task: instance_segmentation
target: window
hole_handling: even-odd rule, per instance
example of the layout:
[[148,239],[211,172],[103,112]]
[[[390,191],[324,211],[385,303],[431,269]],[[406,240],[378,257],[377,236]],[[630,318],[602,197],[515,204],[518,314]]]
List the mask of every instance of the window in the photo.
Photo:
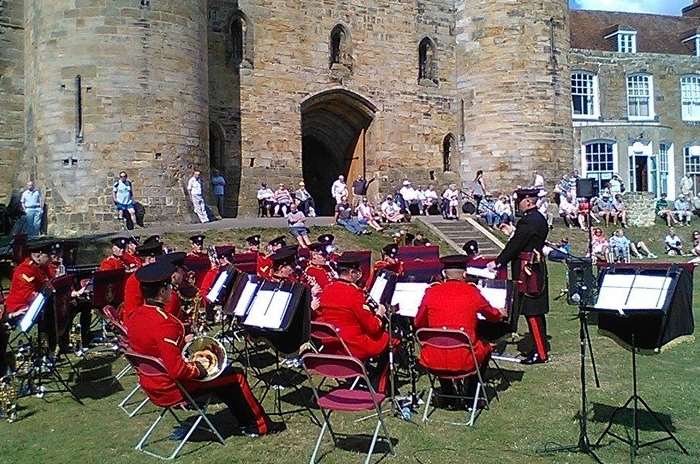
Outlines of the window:
[[352,64],[351,43],[349,30],[344,26],[338,23],[332,30],[330,36],[329,56],[330,66],[331,67],[335,64],[343,65],[349,69],[351,68]]
[[652,76],[644,74],[636,74],[628,76],[627,81],[628,107],[628,119],[633,120],[648,120],[654,118],[653,93],[653,80]]
[[669,159],[672,155],[672,146],[668,143],[660,143],[659,148],[659,161],[658,165],[659,169],[659,194],[669,194]]
[[572,99],[572,114],[574,118],[595,118],[599,117],[598,93],[598,85],[597,76],[591,73],[585,72],[576,72],[571,75]]
[[684,147],[684,173],[692,179],[693,183],[692,191],[696,192],[700,191],[700,145],[695,145],[691,146]]
[[455,138],[452,134],[448,134],[443,141],[443,172],[452,171],[453,165],[452,167],[453,155],[455,153],[456,147]]
[[596,196],[611,178],[615,170],[615,144],[611,142],[592,142],[584,145],[584,152],[585,160],[584,164],[586,177],[591,178],[595,180],[594,188]]
[[617,48],[619,53],[636,53],[636,32],[632,31],[619,31],[617,34],[618,47]]
[[694,48],[694,54],[696,57],[700,57],[700,34],[694,34],[682,40],[682,43],[686,44],[690,43],[693,48]]
[[230,28],[230,38],[227,42],[228,54],[236,69],[243,68],[252,68],[253,60],[253,38],[252,25],[243,12],[237,11],[232,18]]
[[435,45],[431,39],[426,37],[419,43],[419,74],[418,79],[420,84],[424,85],[437,84],[438,82],[437,74],[436,51]]
[[700,75],[695,76],[686,76],[681,78],[682,118],[685,121],[700,121]]

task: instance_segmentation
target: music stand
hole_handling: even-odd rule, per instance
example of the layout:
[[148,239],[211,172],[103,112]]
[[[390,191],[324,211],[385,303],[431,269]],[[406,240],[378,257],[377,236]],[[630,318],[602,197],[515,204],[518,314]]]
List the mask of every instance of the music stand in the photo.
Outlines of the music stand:
[[[679,266],[672,265],[666,270],[651,270],[606,268],[601,272],[599,296],[592,310],[600,312],[604,315],[613,315],[617,318],[627,318],[630,328],[621,338],[629,337],[632,356],[632,394],[623,405],[614,410],[605,429],[595,443],[597,447],[606,435],[629,445],[633,456],[642,448],[666,441],[671,440],[687,455],[689,453],[659,416],[638,393],[637,359],[638,339],[640,327],[631,319],[637,315],[651,315],[670,312],[674,297],[684,272]],[[665,437],[645,442],[640,442],[638,420],[640,404],[663,429],[667,433]],[[634,433],[633,440],[621,436],[611,430],[616,416],[631,404],[633,408],[632,420]],[[692,307],[692,279],[685,278],[685,291],[691,299],[688,309]],[[663,344],[663,333],[656,344]],[[670,337],[684,335],[679,333]]]

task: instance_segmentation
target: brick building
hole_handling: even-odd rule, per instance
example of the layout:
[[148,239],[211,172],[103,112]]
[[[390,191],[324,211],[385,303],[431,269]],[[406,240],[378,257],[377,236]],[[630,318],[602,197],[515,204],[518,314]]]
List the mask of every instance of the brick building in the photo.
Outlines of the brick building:
[[[567,0],[301,0],[290,2],[239,0],[0,0],[0,195],[4,196],[32,176],[47,196],[50,232],[61,233],[98,229],[113,215],[110,190],[119,170],[127,170],[134,181],[137,197],[148,209],[147,221],[189,221],[191,214],[184,187],[193,166],[201,169],[206,179],[213,167],[222,171],[227,181],[227,215],[255,214],[258,183],[295,185],[303,178],[323,213],[330,212],[329,185],[338,174],[374,178],[371,196],[394,190],[406,176],[419,184],[457,182],[468,188],[476,170],[482,169],[492,191],[530,182],[535,169],[550,179],[581,164],[580,146],[610,163],[626,177],[628,145],[634,149],[633,163],[647,163],[646,177],[660,179],[661,168],[651,175],[651,160],[661,161],[660,143],[669,143],[669,192],[683,170],[683,149],[694,155],[693,124],[680,116],[679,79],[695,72],[695,39],[682,35],[697,27],[693,7],[682,18],[569,11]],[[635,73],[635,89],[643,88],[648,73],[658,93],[648,100],[654,119],[629,118],[625,88],[627,72]],[[611,36],[635,26],[639,47],[636,53],[614,51]],[[572,124],[570,71],[574,68],[577,93],[589,88],[596,93],[575,96]],[[635,96],[635,114],[645,114],[643,96]],[[661,35],[673,48],[649,48]],[[585,166],[587,173],[603,179],[608,173]]]

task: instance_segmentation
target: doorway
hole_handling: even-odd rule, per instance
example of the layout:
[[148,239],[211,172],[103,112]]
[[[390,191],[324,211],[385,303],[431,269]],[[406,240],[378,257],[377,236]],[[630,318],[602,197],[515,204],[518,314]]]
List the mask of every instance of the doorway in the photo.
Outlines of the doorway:
[[317,214],[326,216],[334,214],[335,203],[331,196],[331,185],[341,174],[345,177],[349,191],[352,183],[357,177],[366,175],[366,150],[365,141],[367,130],[373,121],[376,107],[364,97],[344,89],[333,89],[315,95],[304,101],[301,106],[302,146],[302,172],[307,189],[315,201]]

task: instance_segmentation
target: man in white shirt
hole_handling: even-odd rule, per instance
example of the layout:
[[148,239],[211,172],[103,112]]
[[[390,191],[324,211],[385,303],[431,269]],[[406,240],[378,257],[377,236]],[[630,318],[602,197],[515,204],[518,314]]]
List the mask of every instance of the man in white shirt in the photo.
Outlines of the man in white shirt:
[[560,198],[559,211],[559,215],[564,220],[566,227],[573,228],[577,220],[577,205],[573,201],[570,196],[570,194],[562,194]]
[[622,189],[622,183],[620,179],[617,175],[618,174],[613,174],[613,175],[608,184],[609,189],[613,197],[617,194],[621,193]]
[[399,192],[403,199],[405,205],[405,209],[414,214],[418,213],[419,207],[418,193],[413,187],[410,181],[404,180],[402,184],[402,187]]
[[127,174],[124,170],[119,173],[119,179],[113,186],[112,193],[112,197],[118,213],[118,219],[122,221],[124,212],[127,211],[130,215],[133,224],[137,224],[134,205],[133,194],[133,184],[128,178]]
[[347,185],[346,185],[344,176],[340,175],[337,180],[333,182],[331,189],[331,195],[336,200],[336,204],[341,203],[343,197],[348,195]]
[[27,236],[32,237],[40,235],[43,209],[42,201],[40,192],[35,187],[33,181],[29,181],[26,185],[26,189],[21,196],[21,203],[26,219]]
[[274,193],[271,188],[268,187],[266,183],[261,183],[261,187],[257,190],[257,198],[259,202],[259,206],[261,210],[259,214],[263,217],[272,217],[272,211],[275,204],[274,199]]
[[192,176],[187,183],[187,190],[193,205],[194,211],[197,215],[201,223],[205,223],[209,221],[206,211],[205,203],[203,197],[203,192],[201,178],[201,172],[195,169]]
[[445,201],[445,210],[444,214],[446,219],[457,219],[459,214],[458,210],[459,204],[459,192],[455,184],[450,184],[446,190],[443,193],[442,197]]
[[423,193],[424,198],[423,201],[423,208],[424,214],[428,215],[430,214],[430,210],[433,206],[438,204],[438,200],[439,196],[431,183]]
[[671,256],[682,256],[682,242],[679,236],[675,232],[673,228],[669,228],[668,234],[666,236],[664,240],[665,245],[667,254]]
[[383,217],[387,222],[392,223],[396,223],[400,222],[404,220],[404,216],[401,212],[400,206],[394,201],[393,197],[389,195],[384,202],[380,205],[380,209]]
[[692,211],[692,207],[690,203],[685,195],[681,194],[677,198],[674,203],[674,212],[678,219],[681,224],[690,225],[693,214]]

